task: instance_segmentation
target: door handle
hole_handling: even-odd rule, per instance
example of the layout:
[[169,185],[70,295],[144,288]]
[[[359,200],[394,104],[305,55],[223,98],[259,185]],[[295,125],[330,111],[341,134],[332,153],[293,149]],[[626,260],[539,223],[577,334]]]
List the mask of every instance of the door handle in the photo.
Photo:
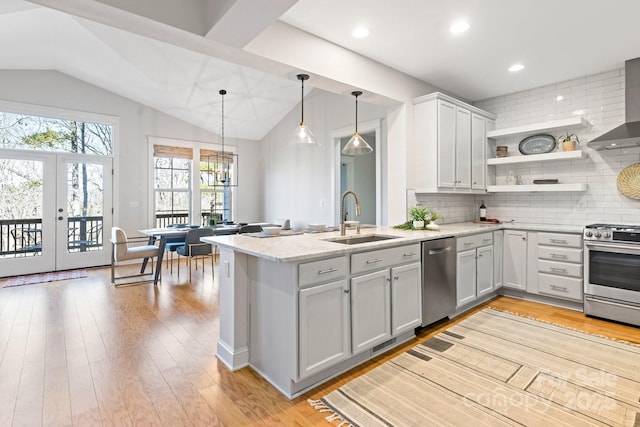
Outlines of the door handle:
[[59,220],[61,221],[65,218],[63,216],[59,216],[58,219]]

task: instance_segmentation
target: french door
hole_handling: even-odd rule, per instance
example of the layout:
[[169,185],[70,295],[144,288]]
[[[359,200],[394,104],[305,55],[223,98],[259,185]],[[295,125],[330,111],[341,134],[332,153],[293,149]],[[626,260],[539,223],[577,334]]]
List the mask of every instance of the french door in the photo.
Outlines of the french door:
[[108,238],[112,223],[112,159],[108,157],[66,153],[47,153],[12,150],[0,150],[0,180],[5,184],[0,187],[1,204],[0,211],[0,277],[92,266],[105,265],[110,262],[110,244]]

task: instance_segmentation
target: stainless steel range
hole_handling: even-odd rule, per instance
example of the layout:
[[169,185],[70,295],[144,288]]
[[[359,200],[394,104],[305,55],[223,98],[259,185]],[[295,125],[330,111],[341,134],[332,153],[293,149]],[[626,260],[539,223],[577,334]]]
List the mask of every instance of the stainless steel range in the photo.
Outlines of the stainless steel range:
[[585,227],[584,232],[585,259],[584,266],[585,283],[584,288],[584,314],[640,326],[640,225],[591,224]]

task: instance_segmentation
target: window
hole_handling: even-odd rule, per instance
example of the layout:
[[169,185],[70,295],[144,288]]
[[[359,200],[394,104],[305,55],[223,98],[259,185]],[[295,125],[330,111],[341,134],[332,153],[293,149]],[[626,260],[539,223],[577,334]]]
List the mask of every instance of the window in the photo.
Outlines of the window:
[[113,125],[73,120],[62,119],[17,113],[0,112],[0,149],[18,149],[39,151],[79,153],[106,156],[112,156]]
[[203,217],[207,223],[212,224],[232,219],[231,202],[232,193],[228,182],[225,177],[237,175],[233,169],[235,156],[233,153],[226,154],[223,157],[220,152],[208,150],[200,150],[200,176],[201,208]]
[[154,145],[154,188],[156,227],[162,227],[179,223],[187,224],[191,223],[189,212],[192,198],[190,187],[192,152],[191,148],[183,148]]

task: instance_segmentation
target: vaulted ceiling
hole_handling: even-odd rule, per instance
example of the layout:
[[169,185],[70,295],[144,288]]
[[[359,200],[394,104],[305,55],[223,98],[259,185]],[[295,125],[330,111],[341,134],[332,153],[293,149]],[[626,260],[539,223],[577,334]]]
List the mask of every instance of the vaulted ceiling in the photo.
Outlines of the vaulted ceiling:
[[[313,87],[346,94],[354,87],[364,88],[369,102],[388,104],[423,94],[436,87],[469,101],[478,100],[622,67],[626,59],[640,57],[640,28],[635,21],[640,14],[640,2],[633,0],[516,0],[399,0],[322,0],[146,0],[3,0],[0,4],[0,69],[56,70],[217,133],[220,127],[219,88],[229,91],[225,101],[225,131],[228,136],[259,140],[300,102],[300,86],[294,75],[301,71],[311,74],[307,92]],[[466,19],[471,27],[465,34],[451,35],[447,29],[456,19]],[[350,34],[355,25],[367,25],[371,36],[355,40]],[[514,62],[522,62],[526,68],[517,74],[505,71]]]

